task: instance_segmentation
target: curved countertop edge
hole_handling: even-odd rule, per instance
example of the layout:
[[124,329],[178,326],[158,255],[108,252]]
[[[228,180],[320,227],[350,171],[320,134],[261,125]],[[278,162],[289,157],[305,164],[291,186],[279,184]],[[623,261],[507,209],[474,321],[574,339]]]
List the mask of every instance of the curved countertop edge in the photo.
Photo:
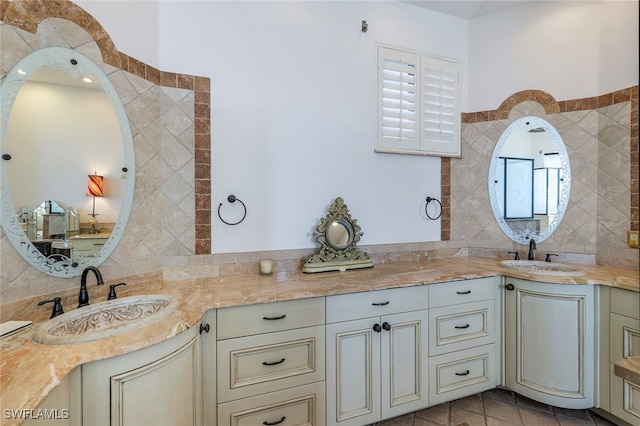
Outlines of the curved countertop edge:
[[[298,271],[277,273],[271,276],[245,275],[188,279],[155,283],[148,288],[142,283],[129,290],[126,295],[161,293],[176,297],[181,302],[176,311],[162,320],[117,336],[90,342],[61,345],[41,345],[31,341],[33,327],[0,340],[0,389],[3,409],[35,409],[55,386],[76,367],[83,364],[124,354],[157,344],[171,337],[173,327],[181,320],[192,326],[200,321],[208,310],[229,307],[334,295],[498,276],[569,285],[603,285],[639,292],[639,271],[589,264],[566,264],[584,270],[584,275],[573,277],[524,273],[501,266],[499,260],[468,257],[452,257],[419,262],[378,264],[372,268],[341,272],[329,272],[306,274]],[[3,425],[19,424],[19,419],[3,419]]]

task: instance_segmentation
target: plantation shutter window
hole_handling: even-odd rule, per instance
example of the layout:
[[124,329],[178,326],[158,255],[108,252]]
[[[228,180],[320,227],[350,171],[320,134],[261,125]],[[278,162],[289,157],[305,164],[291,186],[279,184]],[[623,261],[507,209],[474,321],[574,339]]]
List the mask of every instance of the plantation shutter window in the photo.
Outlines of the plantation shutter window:
[[379,132],[387,145],[391,147],[400,148],[416,149],[419,145],[420,93],[419,87],[420,83],[419,73],[420,69],[419,59],[417,55],[394,51],[392,55],[380,57],[379,69],[381,70],[380,76],[381,80],[379,93],[381,102],[379,112],[380,117],[379,124]]
[[459,143],[460,115],[458,104],[458,63],[422,54],[379,46],[378,51],[378,130],[376,151],[412,154],[450,156],[460,155]]

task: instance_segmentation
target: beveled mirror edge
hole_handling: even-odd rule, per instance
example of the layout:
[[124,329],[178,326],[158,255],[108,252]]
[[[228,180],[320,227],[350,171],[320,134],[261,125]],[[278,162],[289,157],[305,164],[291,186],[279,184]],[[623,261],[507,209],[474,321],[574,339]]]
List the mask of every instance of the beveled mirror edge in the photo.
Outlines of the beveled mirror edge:
[[[35,51],[21,59],[9,72],[0,86],[0,119],[7,124],[16,97],[25,80],[36,70],[44,64],[57,68],[66,67],[70,59],[76,59],[78,68],[85,70],[98,78],[113,107],[119,123],[123,143],[126,172],[121,208],[111,234],[96,257],[86,257],[81,259],[74,268],[72,261],[54,261],[40,253],[24,233],[16,216],[8,185],[6,167],[0,167],[1,223],[3,230],[14,249],[34,268],[46,274],[60,278],[68,278],[80,275],[85,266],[98,266],[111,255],[121,238],[128,222],[132,207],[135,187],[135,153],[132,134],[128,118],[120,97],[106,74],[91,60],[77,51],[62,47],[47,47]],[[0,129],[1,153],[6,154],[6,124]],[[17,69],[22,69],[26,74],[21,76]]]
[[[517,243],[527,245],[533,238],[537,244],[547,239],[557,228],[561,223],[569,203],[571,187],[571,171],[569,157],[563,139],[554,126],[544,119],[536,116],[524,116],[512,122],[501,135],[495,146],[491,157],[487,182],[489,199],[494,217],[504,234]],[[543,232],[531,232],[515,231],[511,229],[504,218],[500,216],[498,203],[494,180],[499,156],[505,143],[514,130],[519,128],[532,129],[539,127],[544,128],[548,133],[558,150],[562,164],[561,168],[565,181],[559,196],[558,214]]]

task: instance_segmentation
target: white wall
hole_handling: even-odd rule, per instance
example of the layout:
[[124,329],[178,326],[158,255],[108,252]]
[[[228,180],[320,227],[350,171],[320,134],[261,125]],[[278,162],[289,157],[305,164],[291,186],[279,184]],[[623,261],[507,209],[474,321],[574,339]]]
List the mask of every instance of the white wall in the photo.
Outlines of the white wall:
[[[377,154],[373,152],[375,134],[375,110],[376,42],[385,43],[460,59],[466,56],[466,21],[394,2],[162,2],[160,9],[160,68],[212,77],[212,124],[213,252],[228,252],[315,247],[312,232],[335,197],[342,196],[365,233],[361,244],[395,243],[440,240],[440,222],[427,220],[421,210],[427,196],[440,197],[440,159],[434,158]],[[233,193],[247,205],[247,219],[238,226],[225,226],[214,213],[221,202],[226,221],[239,219],[238,205],[229,205],[225,199]],[[369,32],[361,32],[361,20],[368,21]]]
[[[462,112],[496,109],[505,98],[523,89],[543,89],[559,100],[589,97],[638,84],[638,7],[635,1],[582,2],[578,1],[539,2],[467,21],[391,0],[373,1],[159,1],[84,1],[78,1],[103,25],[121,51],[166,71],[206,76],[212,78],[212,164],[213,252],[228,252],[313,247],[312,231],[334,198],[342,195],[365,232],[362,244],[396,243],[439,240],[439,222],[425,221],[420,212],[427,195],[440,197],[439,159],[373,153],[375,122],[375,42],[396,45],[462,60]],[[222,224],[214,213],[220,202],[229,221],[238,218],[236,208],[225,201],[228,194],[235,194],[248,205],[247,220],[233,228]],[[362,19],[369,22],[369,32],[359,32]]]
[[525,89],[536,89],[548,92],[558,101],[596,96],[638,84],[638,2],[627,0],[606,0],[601,2],[587,1],[565,1],[539,2],[476,18],[470,21],[469,34],[469,76],[468,111],[478,111],[495,109],[510,95]]
[[118,50],[147,64],[157,67],[159,60],[158,38],[159,28],[158,12],[159,4],[158,0],[71,0],[98,20],[101,25],[109,35]]

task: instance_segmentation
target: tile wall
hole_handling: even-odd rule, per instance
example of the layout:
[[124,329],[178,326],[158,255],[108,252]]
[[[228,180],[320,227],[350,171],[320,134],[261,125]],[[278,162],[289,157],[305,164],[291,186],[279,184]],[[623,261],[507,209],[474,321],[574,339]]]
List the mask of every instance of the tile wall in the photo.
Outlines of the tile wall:
[[451,160],[451,241],[468,241],[475,253],[480,249],[495,249],[498,254],[519,247],[510,243],[493,219],[487,188],[488,165],[495,143],[509,124],[522,116],[535,115],[543,118],[555,126],[563,138],[569,154],[572,171],[572,183],[570,203],[561,225],[549,238],[538,246],[539,252],[568,253],[584,255],[600,264],[636,268],[638,264],[638,250],[626,248],[626,230],[638,228],[638,86],[598,97],[558,102],[545,92],[531,90],[520,92],[510,97],[496,110],[463,115],[463,157]]
[[[140,274],[161,274],[164,257],[181,257],[210,252],[210,84],[208,78],[159,71],[117,51],[99,23],[71,2],[16,1],[2,3],[0,10],[0,79],[20,60],[35,50],[51,46],[59,46],[73,49],[92,59],[107,75],[119,94],[128,116],[134,140],[136,161],[136,184],[132,211],[127,227],[116,249],[101,267],[104,276],[114,281]],[[0,297],[4,303],[44,294],[57,293],[77,287],[76,279],[55,279],[34,270],[16,253],[4,234],[0,231]]]
[[[114,280],[141,274],[172,279],[245,273],[258,274],[258,260],[266,256],[276,261],[276,270],[299,270],[301,263],[314,249],[253,253],[211,254],[210,107],[210,79],[156,70],[118,51],[100,24],[83,10],[69,1],[18,1],[0,3],[0,77],[4,76],[13,64],[32,51],[45,46],[64,46],[79,50],[102,66],[121,96],[129,115],[134,136],[137,170],[134,208],[123,238],[114,253],[101,267],[106,276]],[[638,250],[627,249],[624,243],[627,229],[638,229],[638,86],[631,89],[588,99],[556,102],[551,95],[536,91],[525,91],[512,95],[497,110],[463,114],[462,158],[442,158],[442,200],[441,241],[420,243],[362,246],[376,263],[399,261],[420,261],[436,257],[471,255],[504,258],[507,250],[523,249],[504,236],[493,219],[486,188],[489,159],[495,143],[508,124],[522,115],[533,114],[541,116],[558,128],[569,149],[574,174],[571,203],[562,225],[548,241],[540,244],[539,250],[566,253],[565,260],[638,267]],[[2,304],[66,290],[70,292],[77,286],[76,280],[53,279],[31,269],[16,253],[0,230],[0,296]]]

